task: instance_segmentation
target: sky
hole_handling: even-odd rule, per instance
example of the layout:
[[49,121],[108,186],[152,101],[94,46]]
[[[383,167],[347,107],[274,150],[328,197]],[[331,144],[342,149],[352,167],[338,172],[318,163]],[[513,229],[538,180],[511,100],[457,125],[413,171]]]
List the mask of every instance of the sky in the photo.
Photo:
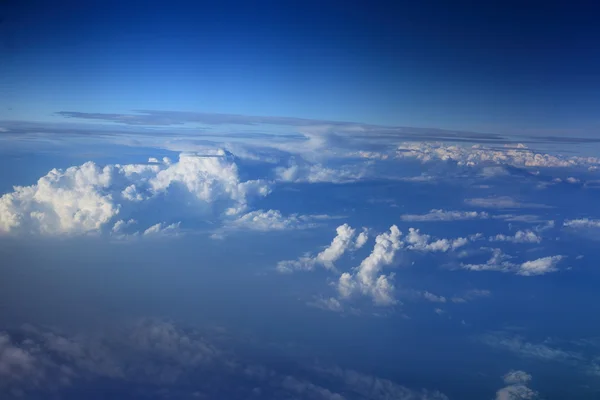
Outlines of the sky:
[[0,1],[0,398],[8,399],[455,400],[551,400],[600,398],[600,312],[598,256],[600,176],[598,29],[595,4],[573,1],[561,4],[402,2],[207,2],[15,1]]
[[511,134],[557,129],[595,134],[597,125],[600,56],[596,44],[600,31],[594,18],[598,10],[595,2],[569,2],[540,4],[448,2],[312,2],[187,2],[86,2],[64,1],[52,4],[42,1],[19,2],[7,0],[0,5],[2,100],[6,105],[1,111],[2,118],[51,121],[57,111],[102,112],[127,112],[138,109],[213,112],[252,115],[287,116],[401,126],[454,129]]

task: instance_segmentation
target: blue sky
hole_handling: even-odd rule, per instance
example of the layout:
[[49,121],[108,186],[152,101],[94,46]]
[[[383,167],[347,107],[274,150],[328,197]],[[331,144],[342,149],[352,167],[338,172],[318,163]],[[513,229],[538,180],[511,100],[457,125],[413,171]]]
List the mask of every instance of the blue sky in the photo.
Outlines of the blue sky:
[[574,2],[542,5],[423,2],[300,2],[0,1],[0,397],[8,399],[96,399],[521,400],[600,399],[600,311],[598,258],[600,169],[599,76],[597,5]]
[[539,132],[549,129],[576,130],[593,136],[600,123],[597,119],[600,57],[596,45],[599,31],[593,19],[595,5],[576,2],[543,6],[503,4],[498,5],[434,2],[385,2],[375,5],[357,2],[258,2],[251,5],[244,2],[99,2],[23,3],[8,1],[2,3],[2,62],[0,66],[3,102],[2,119],[51,120],[56,111],[103,112],[127,112],[137,109],[196,111],[354,121],[388,125],[431,127],[505,133]]

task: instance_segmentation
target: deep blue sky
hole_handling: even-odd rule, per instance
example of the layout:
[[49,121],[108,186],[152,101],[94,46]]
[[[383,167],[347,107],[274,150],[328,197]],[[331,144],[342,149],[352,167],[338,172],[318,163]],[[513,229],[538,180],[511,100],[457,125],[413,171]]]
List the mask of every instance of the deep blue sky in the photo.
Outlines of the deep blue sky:
[[0,119],[49,121],[57,111],[104,112],[127,112],[137,109],[176,110],[283,116],[510,133],[529,132],[571,131],[593,135],[600,126],[600,26],[596,18],[600,9],[591,2],[566,2],[562,5],[546,4],[524,5],[519,2],[407,2],[297,1],[196,1],[54,1],[28,1],[4,0],[0,6]]

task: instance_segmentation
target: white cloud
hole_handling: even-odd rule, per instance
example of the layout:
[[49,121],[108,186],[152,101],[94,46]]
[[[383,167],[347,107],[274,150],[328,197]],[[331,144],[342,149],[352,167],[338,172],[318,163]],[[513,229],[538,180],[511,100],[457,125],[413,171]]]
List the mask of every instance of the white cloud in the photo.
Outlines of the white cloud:
[[423,222],[442,221],[454,221],[476,219],[486,219],[490,217],[486,212],[466,211],[447,211],[439,209],[433,209],[425,214],[407,214],[400,216],[403,221]]
[[564,257],[559,255],[555,255],[557,256],[552,256],[540,258],[532,261],[528,261],[521,264],[520,268],[518,269],[517,274],[525,276],[529,276],[542,275],[550,272],[554,272],[558,270],[557,265]]
[[438,296],[434,294],[427,291],[426,291],[422,293],[422,296],[427,300],[431,302],[442,303],[446,303],[446,298],[442,296]]
[[[86,234],[99,232],[119,215],[128,219],[129,215],[143,208],[138,203],[146,203],[161,198],[185,204],[194,203],[196,212],[215,208],[228,214],[235,214],[247,209],[247,199],[252,196],[263,196],[269,193],[269,185],[262,181],[241,181],[234,160],[221,150],[210,154],[199,155],[181,154],[177,163],[109,165],[101,167],[91,162],[61,170],[54,169],[32,186],[15,187],[14,191],[0,197],[0,233],[37,233],[49,235],[62,234]],[[163,202],[163,207],[172,207],[173,203]]]
[[538,394],[526,386],[531,381],[532,377],[524,371],[514,370],[510,370],[503,378],[504,382],[507,386],[499,390],[496,394],[496,400],[524,400],[537,398]]
[[430,235],[424,234],[420,234],[420,230],[413,228],[409,228],[409,232],[406,236],[404,240],[407,249],[425,252],[445,252],[449,250],[454,250],[467,244],[468,242],[467,238],[447,239],[441,239],[433,241],[430,241]]
[[471,206],[483,208],[511,209],[524,208],[550,208],[552,207],[542,204],[534,203],[520,202],[508,196],[498,196],[494,197],[480,198],[465,199],[465,203]]
[[521,167],[569,167],[592,168],[600,165],[600,159],[593,157],[568,156],[539,153],[529,149],[525,145],[519,144],[515,146],[505,146],[505,148],[492,148],[479,145],[468,146],[448,145],[438,142],[409,142],[401,144],[397,149],[396,158],[413,158],[422,162],[441,161],[451,161],[462,166],[476,166],[482,164],[490,164],[509,165]]
[[325,310],[329,311],[338,312],[343,312],[344,308],[340,301],[334,297],[324,298],[316,298],[314,301],[308,303],[308,305]]
[[581,219],[564,220],[563,226],[570,228],[577,229],[595,229],[600,228],[600,220],[596,219],[583,218]]
[[464,294],[464,295],[452,297],[451,301],[454,303],[465,303],[472,300],[483,297],[487,297],[491,296],[491,292],[489,290],[473,289],[468,291]]
[[490,241],[500,241],[516,243],[540,243],[543,239],[535,233],[529,230],[525,231],[518,230],[514,236],[508,236],[503,234],[499,234],[495,236],[489,238]]
[[290,272],[294,270],[312,270],[315,266],[320,265],[328,269],[335,269],[334,263],[344,255],[349,250],[354,250],[360,248],[366,241],[365,230],[356,238],[356,230],[347,224],[343,224],[336,228],[336,235],[328,247],[327,247],[315,256],[306,255],[296,260],[289,260],[278,262],[277,269],[281,272]]
[[490,271],[511,272],[523,276],[530,276],[543,275],[549,273],[558,271],[557,265],[565,256],[558,255],[545,257],[519,264],[509,261],[512,257],[505,254],[500,248],[491,249],[492,253],[492,257],[484,264],[461,264],[462,268],[475,271]]
[[400,238],[402,234],[396,226],[392,225],[389,232],[382,233],[376,237],[374,247],[370,255],[364,259],[352,274],[347,272],[343,273],[338,280],[338,292],[342,298],[347,298],[358,292],[371,297],[376,305],[391,305],[396,303],[393,293],[394,287],[390,281],[394,275],[387,276],[380,273],[383,267],[390,265],[394,262],[395,255],[402,246],[402,242]]
[[229,218],[224,221],[223,226],[216,231],[211,237],[217,239],[223,239],[228,232],[243,230],[264,232],[314,228],[319,226],[320,221],[328,220],[337,217],[332,217],[325,215],[305,215],[293,214],[285,216],[278,210],[255,210],[239,216],[237,216],[233,219]]
[[158,223],[150,227],[143,232],[143,236],[161,237],[168,236],[177,236],[180,232],[180,222],[168,225],[164,223]]
[[288,182],[294,182],[299,183],[303,182],[312,183],[320,183],[324,182],[331,183],[344,183],[353,182],[361,179],[364,175],[364,171],[348,167],[341,167],[336,169],[325,166],[321,164],[301,164],[293,163],[287,167],[279,167],[275,170],[278,180]]

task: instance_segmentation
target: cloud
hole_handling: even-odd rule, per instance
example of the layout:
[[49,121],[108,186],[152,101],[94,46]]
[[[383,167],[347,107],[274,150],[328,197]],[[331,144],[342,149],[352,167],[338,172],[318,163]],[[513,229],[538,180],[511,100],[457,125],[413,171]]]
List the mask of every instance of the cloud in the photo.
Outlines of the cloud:
[[147,229],[143,232],[143,236],[148,237],[158,237],[173,236],[177,236],[179,233],[180,222],[167,225],[164,223],[159,223],[152,226]]
[[477,219],[486,219],[490,217],[486,212],[466,211],[447,211],[439,209],[433,209],[425,214],[405,214],[401,216],[402,221],[422,222],[453,221]]
[[314,256],[306,255],[296,260],[292,260],[282,261],[278,263],[277,268],[280,272],[290,272],[296,270],[312,270],[319,264],[327,269],[335,269],[334,263],[344,255],[349,250],[356,250],[363,246],[368,238],[366,230],[364,230],[356,238],[356,230],[347,224],[343,224],[336,228],[336,235],[329,246]]
[[566,257],[559,255],[544,257],[534,260],[524,262],[520,264],[509,261],[512,257],[504,254],[500,248],[491,249],[492,253],[492,257],[484,264],[461,264],[462,268],[474,271],[490,271],[511,272],[523,276],[530,276],[543,275],[549,273],[558,271],[557,264]]
[[383,267],[390,265],[394,262],[395,255],[402,246],[400,238],[402,234],[396,226],[392,225],[389,231],[381,234],[376,237],[374,247],[370,255],[363,260],[353,273],[346,272],[341,275],[338,281],[338,292],[342,298],[348,298],[354,294],[359,293],[371,297],[376,305],[391,305],[397,303],[393,295],[394,287],[390,281],[393,277],[393,275],[388,276],[380,273]]
[[479,198],[465,199],[465,203],[471,206],[483,208],[506,209],[534,208],[553,208],[544,204],[532,203],[520,202],[510,197],[506,196],[497,196],[495,197]]
[[438,296],[432,293],[426,291],[422,293],[422,296],[427,300],[431,302],[440,303],[446,303],[446,298],[442,296]]
[[451,301],[454,303],[466,303],[466,302],[474,300],[478,298],[491,296],[491,292],[489,290],[473,289],[468,291],[464,294],[464,295],[452,297]]
[[168,212],[170,207],[174,213],[187,204],[193,204],[194,213],[207,215],[215,211],[227,215],[234,215],[246,210],[249,197],[264,196],[269,193],[269,186],[266,182],[257,180],[241,181],[237,167],[232,156],[221,150],[217,150],[211,153],[199,155],[189,154],[180,154],[179,161],[174,163],[167,159],[160,164],[115,164],[101,167],[92,162],[62,170],[54,169],[39,179],[35,185],[14,187],[14,191],[0,197],[0,233],[25,233],[80,235],[100,232],[119,216],[123,221],[152,206]]
[[574,229],[595,229],[600,228],[600,220],[596,219],[584,218],[580,219],[565,220],[562,226]]
[[225,219],[222,227],[217,230],[211,237],[215,239],[223,239],[227,233],[238,231],[256,231],[263,232],[278,231],[302,229],[315,228],[323,221],[335,218],[327,215],[305,215],[293,214],[286,216],[282,215],[279,210],[256,210],[232,218]]
[[467,238],[447,239],[441,239],[430,242],[431,236],[426,234],[421,234],[419,230],[414,228],[409,228],[409,232],[406,236],[404,240],[407,249],[424,252],[446,252],[449,250],[454,250],[467,244],[468,242]]
[[344,308],[340,301],[333,297],[326,298],[320,297],[311,302],[308,303],[309,306],[315,307],[323,310],[337,312],[343,312]]
[[335,367],[329,367],[317,366],[316,370],[326,377],[331,377],[339,379],[350,390],[354,393],[358,394],[361,398],[375,400],[386,400],[390,399],[401,400],[448,400],[447,396],[440,392],[435,390],[424,390],[417,391],[397,384],[389,380],[380,378],[365,374],[352,370]]
[[584,358],[578,353],[567,351],[552,347],[544,343],[533,343],[525,341],[522,337],[518,336],[510,337],[503,333],[491,333],[482,336],[479,338],[482,343],[498,349],[508,351],[522,357],[535,359],[543,361],[578,362]]
[[507,386],[499,390],[496,394],[496,400],[521,400],[534,399],[538,397],[538,393],[527,387],[527,384],[531,381],[532,377],[524,371],[516,370],[510,370],[503,378],[504,382]]
[[540,243],[543,239],[535,233],[529,230],[525,231],[518,230],[514,236],[508,236],[503,234],[499,234],[495,236],[490,237],[488,241],[496,242],[500,241],[516,243]]
[[252,398],[264,391],[265,397],[343,400],[346,394],[358,394],[364,398],[379,400],[391,398],[405,400],[448,400],[445,396],[437,391],[413,390],[387,380],[334,366],[312,365],[290,368],[277,364],[277,370],[234,351],[237,341],[226,332],[207,329],[199,330],[180,326],[169,321],[151,318],[143,318],[89,333],[82,332],[75,334],[27,325],[8,333],[0,332],[0,398],[33,397],[37,398],[58,397],[65,393],[75,398],[85,398],[91,388],[111,387],[111,397],[130,398],[139,390],[140,386],[159,387],[175,398],[193,398],[199,396],[206,398]]
[[335,169],[336,168],[326,167],[321,164],[307,164],[309,163],[299,164],[295,162],[286,167],[279,167],[275,170],[278,181],[301,183],[345,183],[354,182],[363,178],[366,172],[362,169],[346,166]]
[[565,168],[569,167],[594,168],[600,165],[600,159],[593,157],[568,156],[539,153],[529,149],[524,144],[508,145],[503,148],[496,148],[486,147],[479,144],[470,146],[448,145],[438,142],[406,142],[398,146],[396,153],[397,158],[417,159],[422,162],[443,161],[451,161],[458,165],[471,167],[483,164],[492,164],[509,165],[519,167],[556,167]]

